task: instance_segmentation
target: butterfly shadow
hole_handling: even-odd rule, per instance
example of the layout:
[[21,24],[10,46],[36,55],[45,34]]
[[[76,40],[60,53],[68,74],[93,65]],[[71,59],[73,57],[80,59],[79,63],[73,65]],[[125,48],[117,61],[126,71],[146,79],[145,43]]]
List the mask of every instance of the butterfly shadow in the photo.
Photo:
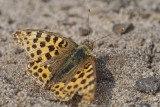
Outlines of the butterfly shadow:
[[99,106],[103,106],[107,107],[108,104],[110,99],[111,99],[112,95],[112,89],[114,88],[115,84],[115,80],[113,75],[110,70],[106,67],[106,65],[109,59],[109,56],[107,55],[103,56],[99,56],[97,59],[96,57],[96,67],[97,81],[97,85],[95,97],[94,103]]

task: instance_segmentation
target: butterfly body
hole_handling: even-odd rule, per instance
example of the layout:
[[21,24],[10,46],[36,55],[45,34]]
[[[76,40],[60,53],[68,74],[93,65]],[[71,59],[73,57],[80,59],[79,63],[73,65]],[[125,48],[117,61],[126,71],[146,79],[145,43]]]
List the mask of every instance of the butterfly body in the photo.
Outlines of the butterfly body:
[[51,71],[51,72],[55,72],[52,77],[51,80],[52,78],[53,83],[56,83],[62,81],[66,81],[67,78],[68,80],[68,76],[71,76],[75,74],[76,73],[71,71],[74,71],[76,69],[79,64],[83,62],[86,58],[90,56],[90,50],[92,50],[92,44],[91,42],[88,46],[88,42],[85,43],[77,48],[75,51],[66,61],[61,67],[58,67],[60,68],[56,71],[52,71],[53,70],[52,67],[52,66],[51,64],[51,68],[49,68]]
[[69,38],[64,37],[61,35],[57,33],[49,32],[42,30],[28,29],[26,30],[21,30],[14,33],[15,40],[17,44],[21,44],[23,47],[27,52],[32,61],[28,64],[28,68],[27,73],[40,84],[43,86],[48,87],[54,100],[67,101],[71,99],[76,93],[81,96],[82,96],[82,101],[80,102],[89,102],[94,99],[94,97],[96,86],[96,78],[95,63],[94,59],[90,54],[90,52],[93,48],[93,43],[91,42],[86,42],[81,45],[78,46],[74,41]]

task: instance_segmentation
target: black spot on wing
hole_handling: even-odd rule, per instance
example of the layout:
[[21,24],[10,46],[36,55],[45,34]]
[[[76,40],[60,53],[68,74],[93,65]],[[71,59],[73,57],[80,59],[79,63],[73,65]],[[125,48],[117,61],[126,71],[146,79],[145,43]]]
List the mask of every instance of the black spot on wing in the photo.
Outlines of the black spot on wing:
[[36,60],[37,63],[41,62],[42,58],[43,57],[39,57],[37,61]]
[[45,55],[48,60],[52,58],[50,57],[52,57],[50,53],[46,53]]
[[29,55],[33,58],[35,56],[34,53],[32,53]]
[[46,64],[44,67],[46,70],[48,68]]
[[24,39],[25,40],[27,40],[26,36]]
[[71,89],[71,86],[68,86],[67,89]]
[[34,38],[33,41],[35,44],[38,40],[38,38]]
[[76,78],[72,78],[71,81],[71,82],[75,82],[77,79]]
[[77,83],[74,87],[75,88],[79,87],[78,86]]
[[84,74],[85,73],[81,73],[78,77],[79,78],[83,78]]
[[48,76],[44,73],[42,74],[43,78],[46,78]]
[[68,46],[68,42],[65,42],[67,43],[63,46],[67,47]]
[[43,47],[45,47],[45,42],[40,42],[40,46]]
[[59,95],[59,92],[57,91],[54,93],[57,95]]
[[81,82],[81,84],[85,84],[86,83],[86,79],[83,79]]
[[31,68],[34,64],[34,62],[31,62],[29,64]]
[[30,36],[31,34],[31,32],[26,32],[27,36]]
[[32,48],[36,49],[34,48],[36,48],[38,47],[34,44],[33,43]]
[[33,68],[35,71],[38,67],[39,66],[34,66]]
[[37,77],[40,75],[36,72],[32,74],[36,77]]
[[38,70],[39,73],[42,73],[42,69],[40,67]]
[[91,68],[86,72],[89,72],[93,70],[93,68]]
[[84,65],[84,69],[88,69],[91,64],[89,63]]
[[45,38],[46,41],[49,42],[51,38],[50,37],[48,34]]
[[63,43],[64,45],[64,40],[63,40],[58,44],[60,48],[61,46],[62,48]]
[[36,38],[40,38],[42,34],[43,33],[37,32]]
[[52,45],[48,46],[50,52],[54,50],[56,48]]
[[62,88],[61,86],[60,91],[62,91],[63,87]]
[[30,47],[26,47],[28,48],[25,50],[30,51]]
[[58,49],[57,51],[56,49],[54,54],[56,55],[59,55]]
[[41,50],[37,50],[37,55],[39,55],[43,52]]
[[54,37],[53,40],[54,44],[57,42],[58,38],[59,37]]
[[50,53],[46,53],[45,55],[48,60],[51,59],[52,55],[51,57]]
[[55,88],[59,88],[59,85],[56,85]]
[[82,71],[77,71],[77,74],[80,74],[81,72]]

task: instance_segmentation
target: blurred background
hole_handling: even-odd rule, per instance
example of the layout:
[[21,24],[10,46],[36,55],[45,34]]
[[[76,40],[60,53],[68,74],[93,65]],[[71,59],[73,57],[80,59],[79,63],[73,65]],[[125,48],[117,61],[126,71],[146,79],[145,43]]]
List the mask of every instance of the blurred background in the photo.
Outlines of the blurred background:
[[[66,37],[72,38],[77,44],[81,44],[86,39],[89,34],[91,42],[106,35],[107,37],[102,40],[96,42],[94,46],[93,56],[96,58],[97,76],[97,86],[96,97],[91,106],[114,107],[156,107],[160,106],[159,90],[160,60],[160,26],[160,0],[0,0],[0,106],[24,107],[31,106],[37,107],[68,106],[73,106],[73,103],[76,102],[76,98],[67,104],[58,102],[50,101],[49,95],[42,95],[46,92],[32,80],[29,76],[24,73],[28,60],[24,50],[14,44],[13,36],[12,35],[15,31],[23,29],[44,29],[48,31],[56,32],[60,33]],[[91,32],[89,33],[87,29],[88,8],[91,8],[89,24]],[[124,27],[126,30],[118,34],[117,29]],[[138,85],[139,81],[143,81],[145,85]],[[113,32],[115,34],[108,36],[107,35]],[[142,80],[143,78],[147,78],[146,81]],[[153,77],[154,78],[149,79],[146,77]],[[150,86],[145,88],[146,84]],[[148,81],[152,81],[149,84]],[[151,91],[151,94],[147,93]]]

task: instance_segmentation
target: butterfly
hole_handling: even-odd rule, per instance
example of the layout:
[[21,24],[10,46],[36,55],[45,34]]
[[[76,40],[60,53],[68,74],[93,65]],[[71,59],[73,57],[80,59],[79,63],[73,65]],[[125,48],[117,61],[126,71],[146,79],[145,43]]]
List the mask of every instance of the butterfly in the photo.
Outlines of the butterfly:
[[31,62],[29,62],[28,67],[26,72],[34,79],[40,84],[44,87],[47,87],[51,92],[51,96],[52,96],[54,100],[67,101],[69,101],[76,94],[82,96],[82,100],[81,100],[80,104],[87,103],[88,103],[94,99],[96,87],[96,75],[95,62],[94,58],[90,53],[93,49],[93,42],[85,42],[81,45],[77,45],[72,39],[64,37],[61,34],[57,33],[50,32],[42,30],[31,29],[27,29],[25,30],[21,30],[17,31],[12,35],[14,35],[16,44],[22,45],[22,46],[26,51],[29,57],[31,58]]

